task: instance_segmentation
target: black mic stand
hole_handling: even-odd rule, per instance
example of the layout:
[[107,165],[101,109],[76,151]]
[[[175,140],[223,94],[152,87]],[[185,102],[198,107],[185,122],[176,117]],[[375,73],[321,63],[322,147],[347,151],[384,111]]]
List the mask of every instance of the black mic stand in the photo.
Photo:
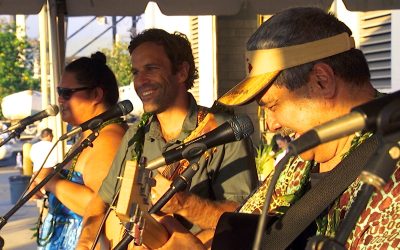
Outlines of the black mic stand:
[[265,241],[265,235],[266,227],[269,223],[270,218],[268,215],[269,207],[272,200],[272,197],[275,190],[275,186],[278,180],[280,175],[289,161],[295,154],[290,148],[285,156],[278,162],[276,166],[265,196],[265,200],[262,209],[258,222],[256,231],[252,248],[252,250],[257,250],[266,248],[264,243]]
[[320,235],[313,237],[308,241],[306,249],[315,249],[322,250],[326,249],[345,250],[345,245],[349,236],[355,227],[359,217],[366,207],[375,190],[380,191],[385,185],[393,173],[400,158],[400,149],[399,145],[400,135],[400,127],[398,105],[400,101],[395,101],[388,105],[381,112],[377,120],[378,134],[382,134],[380,144],[381,145],[372,157],[370,162],[361,173],[360,178],[363,183],[354,201],[345,217],[339,226],[338,231],[334,239]]
[[[66,164],[70,161],[77,155],[83,151],[87,146],[93,147],[93,141],[99,136],[98,130],[96,130],[87,137],[80,145],[80,146],[75,149],[69,154],[65,158],[62,162],[55,165],[53,171],[47,176],[35,187],[28,193],[23,196],[5,215],[0,217],[0,230],[5,226],[9,218],[16,212],[35,194],[54,176],[60,172]],[[2,249],[4,245],[4,241],[0,236],[0,249]]]
[[6,138],[0,142],[0,147],[7,143],[9,141],[13,138],[20,138],[20,134],[25,130],[26,126],[21,126],[23,127],[19,127],[14,130],[14,131],[9,134],[7,138]]
[[186,189],[186,187],[190,185],[191,180],[198,170],[199,169],[199,165],[196,160],[195,162],[191,163],[190,164],[184,172],[180,175],[171,183],[170,187],[160,198],[149,210],[149,214],[158,213],[161,209],[172,197],[175,194]]
[[[200,157],[198,157],[194,160],[190,161],[190,164],[187,168],[182,174],[175,178],[175,180],[171,183],[170,187],[154,205],[149,209],[148,213],[150,214],[159,212],[162,207],[170,200],[175,193],[185,190],[190,183],[192,178],[199,169],[199,164],[197,163]],[[130,233],[126,231],[123,238],[116,246],[113,250],[125,250],[131,241],[135,239]]]

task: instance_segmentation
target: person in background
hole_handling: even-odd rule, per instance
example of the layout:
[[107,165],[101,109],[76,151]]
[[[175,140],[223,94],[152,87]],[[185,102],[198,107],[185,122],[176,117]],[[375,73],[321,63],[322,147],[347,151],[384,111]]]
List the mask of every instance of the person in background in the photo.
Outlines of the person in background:
[[277,134],[275,137],[275,141],[279,149],[278,153],[276,156],[275,161],[275,165],[283,158],[288,151],[288,144],[289,144],[291,140],[289,136],[286,135],[284,136],[280,134]]
[[[121,117],[104,122],[101,126],[98,136],[91,147],[87,147],[65,166],[60,175],[55,176],[44,186],[43,191],[48,192],[49,211],[39,230],[37,242],[39,249],[75,249],[77,241],[81,232],[82,217],[84,213],[108,172],[117,149],[127,128],[126,124]],[[61,80],[57,88],[61,117],[63,121],[74,126],[77,126],[106,111],[117,104],[119,95],[117,82],[114,74],[106,64],[106,56],[99,51],[89,57],[82,57],[68,64],[63,72]],[[33,184],[37,184],[52,170],[43,168],[39,173]],[[91,129],[83,132],[76,144],[72,146],[71,150],[77,148],[85,138],[91,134]],[[34,198],[39,198],[43,196],[43,192],[38,192]]]
[[[46,128],[41,131],[40,136],[40,141],[33,144],[30,150],[30,158],[33,164],[33,172],[36,173],[43,165],[43,168],[50,168],[55,166],[58,162],[57,156],[57,152],[55,151],[50,152],[53,146],[52,139],[53,141],[53,134],[51,129],[50,128]],[[48,157],[46,161],[45,162],[46,157]]]

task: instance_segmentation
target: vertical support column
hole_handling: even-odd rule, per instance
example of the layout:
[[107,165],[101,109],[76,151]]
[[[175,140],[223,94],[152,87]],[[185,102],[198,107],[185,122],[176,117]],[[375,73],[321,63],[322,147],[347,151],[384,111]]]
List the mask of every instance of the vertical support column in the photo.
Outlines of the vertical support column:
[[41,78],[41,82],[42,104],[42,109],[49,105],[49,66],[48,57],[49,59],[48,50],[48,18],[48,14],[47,3],[42,8],[41,12],[39,14],[39,32],[40,54],[40,60]]
[[391,91],[393,92],[397,90],[400,90],[400,71],[395,69],[399,69],[400,65],[400,48],[398,45],[400,41],[400,10],[392,10],[391,17],[392,17],[391,24],[391,58]]
[[[64,21],[63,14],[60,14],[61,18],[57,16],[57,5],[55,0],[48,0],[47,4],[48,6],[48,16],[49,38],[50,77],[50,92],[49,94],[51,103],[57,103],[56,87],[61,77],[61,73],[64,63],[64,55],[61,55],[61,52],[65,52],[63,48],[62,50],[60,44],[65,41],[59,38],[64,38]],[[64,133],[63,124],[59,113],[53,120],[54,127],[53,133],[56,138],[58,138]],[[58,147],[58,159],[63,159],[65,151],[65,143],[62,147]],[[62,25],[57,22],[62,21]]]

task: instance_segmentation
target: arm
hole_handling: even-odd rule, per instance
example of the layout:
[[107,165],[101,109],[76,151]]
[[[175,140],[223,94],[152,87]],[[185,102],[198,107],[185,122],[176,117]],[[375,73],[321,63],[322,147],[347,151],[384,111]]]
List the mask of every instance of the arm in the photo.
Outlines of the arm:
[[85,212],[82,225],[82,232],[78,242],[77,249],[89,249],[92,245],[102,220],[105,215],[105,212],[108,207],[107,204],[111,204],[116,192],[119,187],[117,180],[117,177],[121,175],[124,169],[124,159],[130,159],[131,157],[130,150],[128,150],[129,141],[136,130],[129,129],[125,134],[111,166],[110,170],[102,183],[97,194],[90,203]]
[[[115,154],[120,143],[125,130],[121,127],[115,124],[113,124],[106,127],[101,131],[99,136],[93,143],[93,148],[87,148],[81,153],[75,166],[75,170],[83,173],[84,185],[72,182],[63,178],[57,177],[52,178],[44,187],[46,191],[53,193],[63,204],[76,213],[80,215],[83,215],[87,206],[97,191],[108,172]],[[46,175],[45,173],[39,175],[38,181]]]
[[[194,194],[185,191],[177,193],[169,200],[161,210],[163,212],[169,214],[173,213],[181,215],[193,223],[199,225],[202,229],[215,228],[219,218],[224,212],[233,211],[237,208],[238,204],[229,200],[217,202],[202,198]],[[153,204],[159,199],[170,186],[170,181],[158,174],[155,178],[157,185],[152,190],[152,194]],[[207,214],[207,216],[203,215]]]
[[91,205],[87,207],[82,224],[82,230],[76,249],[79,250],[85,250],[91,248],[98,230],[100,228],[102,219],[105,215],[105,212],[107,207],[99,195],[96,195],[90,202]]
[[[215,152],[209,162],[202,162],[202,167],[193,179],[191,193],[185,192],[177,193],[164,207],[162,211],[166,213],[173,213],[181,215],[191,222],[198,225],[203,229],[215,229],[219,218],[224,212],[233,212],[237,207],[239,202],[243,201],[257,185],[257,177],[254,159],[250,146],[251,141],[241,141],[217,147],[217,152]],[[157,185],[152,191],[152,196],[154,202],[170,187],[170,182],[158,174],[156,177]],[[200,197],[212,196],[213,193],[217,201],[213,201]]]

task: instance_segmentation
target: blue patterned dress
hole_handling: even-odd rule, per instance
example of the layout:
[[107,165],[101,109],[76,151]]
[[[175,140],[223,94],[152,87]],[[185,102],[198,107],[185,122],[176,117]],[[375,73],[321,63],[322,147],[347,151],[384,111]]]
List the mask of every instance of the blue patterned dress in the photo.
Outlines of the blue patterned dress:
[[[49,211],[39,231],[38,244],[38,249],[49,250],[70,250],[75,248],[81,232],[82,216],[75,213],[62,204],[51,192],[48,199],[49,207]],[[60,174],[74,183],[83,184],[83,175],[79,172],[63,169]]]

